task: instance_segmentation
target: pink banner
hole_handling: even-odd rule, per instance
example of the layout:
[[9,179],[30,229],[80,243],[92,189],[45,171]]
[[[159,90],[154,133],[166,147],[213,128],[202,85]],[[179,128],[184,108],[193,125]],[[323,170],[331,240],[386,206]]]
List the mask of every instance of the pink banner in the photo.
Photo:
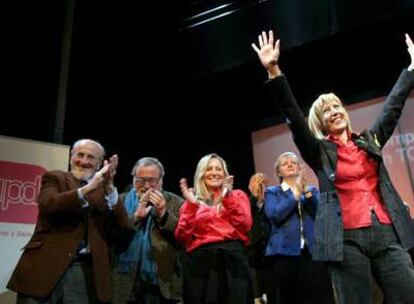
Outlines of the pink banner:
[[30,224],[35,224],[38,210],[37,209],[36,198],[41,186],[41,177],[46,171],[43,167],[27,164],[18,163],[0,160],[0,222]]

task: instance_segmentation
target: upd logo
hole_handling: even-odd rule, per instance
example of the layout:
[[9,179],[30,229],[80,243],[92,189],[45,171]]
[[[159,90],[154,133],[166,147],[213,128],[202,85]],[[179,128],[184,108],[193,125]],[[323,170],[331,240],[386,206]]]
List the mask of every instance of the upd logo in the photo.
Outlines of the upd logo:
[[47,171],[43,168],[35,165],[3,161],[0,160],[0,222],[18,223],[29,224],[35,224],[38,212],[36,202],[37,195],[40,189],[42,175]]

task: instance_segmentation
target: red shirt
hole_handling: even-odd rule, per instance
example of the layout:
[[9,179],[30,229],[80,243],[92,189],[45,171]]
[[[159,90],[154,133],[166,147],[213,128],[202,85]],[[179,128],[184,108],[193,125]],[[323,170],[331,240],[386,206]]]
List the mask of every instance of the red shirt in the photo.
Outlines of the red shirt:
[[368,227],[372,225],[371,218],[371,211],[375,212],[381,224],[391,224],[392,221],[383,202],[379,187],[378,165],[376,160],[368,155],[366,151],[359,147],[350,139],[345,145],[333,136],[327,138],[337,145],[337,165],[335,179],[335,185],[339,197],[344,229],[351,229],[355,228]]
[[251,209],[249,200],[246,194],[240,190],[233,190],[222,201],[222,207],[219,211],[217,206],[211,206],[204,204],[196,204],[185,201],[180,210],[179,220],[175,232],[175,236],[177,240],[185,245],[187,253],[202,245],[211,243],[215,243],[230,240],[242,240],[247,246],[248,240],[247,232],[251,229],[252,224]]

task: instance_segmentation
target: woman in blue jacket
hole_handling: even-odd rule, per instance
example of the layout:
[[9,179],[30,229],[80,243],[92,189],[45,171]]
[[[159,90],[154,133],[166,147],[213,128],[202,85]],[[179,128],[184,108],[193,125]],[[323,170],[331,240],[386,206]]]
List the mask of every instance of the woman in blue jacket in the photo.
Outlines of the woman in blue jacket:
[[308,123],[298,105],[286,79],[279,67],[280,44],[271,30],[268,35],[264,31],[259,37],[259,47],[252,45],[269,75],[268,86],[281,110],[288,120],[295,143],[304,159],[317,175],[321,192],[315,224],[315,241],[313,251],[313,259],[321,261],[329,261],[328,266],[339,304],[363,304],[372,302],[371,295],[373,287],[372,280],[373,275],[384,294],[386,303],[414,304],[414,268],[407,250],[414,248],[414,228],[412,220],[406,209],[389,176],[383,160],[382,150],[395,129],[408,96],[414,87],[414,44],[407,34],[406,43],[411,62],[407,69],[404,69],[384,103],[383,109],[370,128],[358,133],[352,130],[348,113],[340,99],[333,93],[323,94],[315,101],[310,109]]
[[270,303],[332,303],[332,291],[327,272],[323,263],[311,261],[314,241],[314,222],[319,196],[319,192],[315,186],[307,185],[305,177],[298,158],[293,152],[285,152],[278,157],[275,163],[275,172],[280,184],[266,189],[265,194],[265,214],[271,224],[271,231],[266,250],[266,254],[272,266],[273,275],[276,285],[275,294],[268,295]]

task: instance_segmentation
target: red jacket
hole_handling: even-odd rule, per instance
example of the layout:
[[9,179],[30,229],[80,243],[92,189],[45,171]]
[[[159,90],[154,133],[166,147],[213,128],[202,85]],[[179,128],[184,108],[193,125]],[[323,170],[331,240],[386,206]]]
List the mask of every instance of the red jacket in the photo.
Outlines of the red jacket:
[[175,236],[177,240],[185,245],[187,253],[202,245],[230,240],[241,240],[246,246],[248,242],[247,232],[251,229],[252,221],[250,203],[246,194],[240,190],[232,190],[222,201],[222,208],[218,209],[217,206],[211,206],[204,204],[196,204],[185,201],[180,210],[179,222],[175,230]]

